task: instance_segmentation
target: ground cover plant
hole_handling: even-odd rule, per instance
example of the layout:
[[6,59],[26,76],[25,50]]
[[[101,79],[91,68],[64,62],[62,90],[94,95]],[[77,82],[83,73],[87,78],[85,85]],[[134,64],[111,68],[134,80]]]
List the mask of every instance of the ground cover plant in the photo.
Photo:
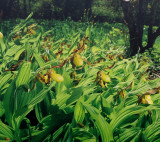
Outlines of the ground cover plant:
[[[139,54],[131,58],[127,58],[126,52],[128,49],[128,33],[125,27],[107,25],[108,29],[104,29],[93,24],[87,23],[83,23],[57,22],[53,28],[49,30],[45,30],[45,21],[39,25],[30,19],[32,15],[15,26],[11,32],[4,36],[0,32],[0,45],[1,49],[0,54],[0,141],[28,141],[39,142],[43,141],[62,142],[78,141],[87,142],[110,142],[117,141],[126,142],[131,141],[136,142],[141,141],[156,142],[160,142],[160,91],[160,78],[153,78],[149,70],[154,66],[155,60],[158,65],[158,52],[151,54],[156,55],[154,62],[149,53]],[[153,48],[158,49],[158,45],[159,39]],[[74,28],[70,26],[75,24]]]

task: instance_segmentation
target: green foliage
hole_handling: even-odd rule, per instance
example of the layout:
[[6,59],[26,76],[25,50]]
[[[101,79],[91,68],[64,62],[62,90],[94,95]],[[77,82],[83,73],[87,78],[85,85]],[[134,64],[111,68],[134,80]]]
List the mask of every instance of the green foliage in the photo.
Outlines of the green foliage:
[[96,17],[96,19],[98,19],[102,21],[106,21],[110,22],[109,21],[113,23],[113,22],[117,21],[121,22],[123,19],[123,13],[121,8],[120,1],[118,0],[112,0],[108,1],[102,0],[94,0],[92,4],[92,7],[91,7],[93,15],[97,16]]
[[[104,29],[100,23],[95,25],[88,23],[78,23],[70,21],[61,22],[59,21],[40,21],[41,25],[31,22],[30,17],[15,27],[10,33],[5,35],[3,41],[0,52],[0,81],[0,141],[8,140],[13,141],[49,141],[58,142],[75,141],[90,142],[133,141],[159,141],[160,132],[159,131],[160,107],[159,105],[160,99],[159,95],[160,79],[150,80],[150,75],[148,70],[153,64],[149,57],[139,54],[132,58],[126,58],[125,52],[128,44],[128,33],[125,27],[119,24],[114,25],[104,24]],[[75,66],[73,60],[76,54],[83,61],[83,65],[79,67]],[[64,79],[62,82],[56,82],[53,78],[59,79],[59,77]],[[109,81],[102,78],[107,76]],[[53,24],[53,28],[49,25]]]

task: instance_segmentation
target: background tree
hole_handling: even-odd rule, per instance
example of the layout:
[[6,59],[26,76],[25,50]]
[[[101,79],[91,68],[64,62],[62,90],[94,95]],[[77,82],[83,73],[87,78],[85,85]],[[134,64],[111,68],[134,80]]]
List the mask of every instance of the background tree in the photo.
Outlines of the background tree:
[[95,19],[101,22],[103,21],[112,22],[122,22],[123,15],[121,9],[119,5],[119,0],[1,0],[0,9],[0,11],[3,10],[3,18],[8,19],[21,18],[25,18],[29,13],[34,12],[34,18],[42,19],[40,18],[49,19],[63,19],[63,20],[69,17],[76,21],[80,20],[83,16],[84,14],[84,10],[88,11],[88,16],[92,15],[98,17]]
[[[157,28],[154,32],[153,27],[155,23],[155,17],[157,14],[157,8],[158,4],[160,1],[158,0],[121,0],[121,5],[123,10],[125,21],[129,29],[130,39],[130,48],[131,56],[136,54],[140,48],[140,52],[142,53],[146,50],[152,48],[154,43],[155,43],[156,38],[160,35],[160,27],[158,28]],[[143,41],[144,25],[148,25],[148,39],[146,47],[145,45],[144,47],[142,43]]]

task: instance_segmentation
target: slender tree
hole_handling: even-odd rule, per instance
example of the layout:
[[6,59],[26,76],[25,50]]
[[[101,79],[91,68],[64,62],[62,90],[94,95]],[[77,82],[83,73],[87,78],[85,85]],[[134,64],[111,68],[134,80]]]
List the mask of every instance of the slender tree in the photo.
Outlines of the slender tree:
[[[160,0],[121,0],[121,5],[123,10],[125,21],[129,29],[130,39],[130,53],[132,57],[134,55],[138,52],[139,48],[141,53],[142,53],[146,50],[152,48],[154,44],[156,39],[160,34],[160,27],[155,31],[154,32],[153,27],[155,22],[155,18],[156,14],[157,6],[159,4]],[[144,25],[146,24],[149,26],[148,31],[148,41],[146,46],[144,46],[142,45],[143,39]],[[149,18],[148,23],[145,23],[147,17],[148,18]]]

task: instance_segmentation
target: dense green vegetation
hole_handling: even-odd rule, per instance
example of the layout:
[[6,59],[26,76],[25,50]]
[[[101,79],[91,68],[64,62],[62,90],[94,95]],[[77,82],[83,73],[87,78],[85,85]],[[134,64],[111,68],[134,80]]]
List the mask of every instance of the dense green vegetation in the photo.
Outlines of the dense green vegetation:
[[160,22],[159,16],[160,0],[1,0],[0,9],[0,141],[33,142],[120,142],[160,142],[160,47]]
[[[160,91],[160,79],[154,74],[153,70],[159,69],[159,57],[160,53],[159,46],[160,38],[157,39],[151,52],[146,51],[142,54],[137,54],[129,58],[126,51],[130,51],[128,28],[122,24],[115,24],[88,22],[74,22],[70,20],[60,21],[35,20],[30,19],[31,15],[25,20],[14,20],[15,26],[13,27],[13,21],[6,20],[1,26],[0,41],[0,97],[0,141],[15,141],[19,142],[23,141],[44,142],[50,141],[55,142],[80,142],[78,141],[87,142],[104,142],[119,141],[126,142],[130,141],[137,142],[160,142]],[[147,43],[146,33],[143,38],[143,45]],[[144,32],[147,33],[147,27],[145,27]]]
[[105,21],[107,21],[106,20],[111,22],[116,21],[122,21],[123,14],[119,4],[118,0],[114,0],[114,2],[111,0],[61,0],[1,0],[0,11],[3,10],[3,18],[24,18],[32,12],[34,12],[33,18],[43,19],[41,18],[50,19],[65,19],[69,17],[77,21],[81,19],[84,15],[84,14],[88,13],[89,16],[92,17],[96,16],[95,20]]

